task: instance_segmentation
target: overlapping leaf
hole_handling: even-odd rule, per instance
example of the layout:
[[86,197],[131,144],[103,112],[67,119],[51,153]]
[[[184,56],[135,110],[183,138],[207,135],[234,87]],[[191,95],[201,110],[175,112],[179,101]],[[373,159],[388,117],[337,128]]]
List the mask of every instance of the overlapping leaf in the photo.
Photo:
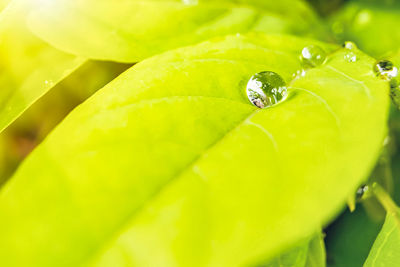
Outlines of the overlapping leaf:
[[[316,42],[287,36],[269,36],[254,34],[246,36],[233,36],[174,51],[143,61],[119,77],[74,111],[24,163],[0,194],[0,266],[120,266],[244,266],[275,255],[299,240],[311,235],[336,214],[360,182],[367,177],[376,159],[386,133],[386,121],[389,102],[387,83],[375,77],[371,69],[374,60],[357,51],[357,63],[344,60],[347,51],[341,49],[331,54],[325,65],[308,71],[305,76],[292,80],[292,74],[301,69],[299,54],[303,47]],[[288,100],[274,107],[261,110],[251,105],[246,98],[245,85],[252,74],[265,70],[276,71],[290,84]],[[330,53],[332,47],[321,44]]]
[[250,31],[260,31],[270,33],[297,33],[295,34],[327,36],[313,11],[303,1],[295,0],[274,1],[254,0],[250,1],[236,0],[202,0],[198,1],[160,0],[145,1],[139,0],[121,0],[117,1],[93,0],[58,0],[56,1],[47,1],[46,5],[39,6],[32,16],[30,25],[36,34],[56,47],[68,52],[90,58],[127,62],[136,62],[150,56],[170,49],[192,44],[217,36],[225,35],[231,33],[242,33]]
[[36,37],[27,29],[26,22],[27,8],[29,11],[29,5],[20,1],[13,1],[0,15],[0,67],[1,71],[0,76],[0,132],[6,127],[34,102],[44,94],[58,82],[68,75],[84,61],[76,57],[57,50],[48,45]]
[[378,236],[364,265],[366,267],[377,267],[400,266],[400,228],[399,213],[395,214],[389,213],[386,218],[386,220],[381,231]]

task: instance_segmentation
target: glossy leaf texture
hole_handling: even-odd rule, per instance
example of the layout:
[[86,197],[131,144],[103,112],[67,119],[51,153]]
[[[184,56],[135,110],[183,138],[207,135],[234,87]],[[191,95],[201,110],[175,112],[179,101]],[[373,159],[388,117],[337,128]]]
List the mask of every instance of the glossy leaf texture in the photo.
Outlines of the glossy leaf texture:
[[363,267],[379,267],[400,266],[400,219],[399,212],[395,213],[397,214],[388,213],[386,220],[377,238],[365,263]]
[[[377,157],[386,133],[386,120],[389,103],[387,83],[375,77],[371,69],[374,60],[356,50],[357,63],[344,60],[347,51],[310,40],[286,36],[272,36],[260,34],[220,38],[194,46],[168,52],[137,64],[108,85],[71,113],[27,159],[0,193],[0,265],[9,266],[130,266],[247,266],[272,257],[313,234],[337,214],[347,198],[368,175]],[[252,75],[263,70],[278,72],[289,84],[289,98],[282,103],[269,109],[258,109],[249,102],[246,95],[246,83]],[[306,75],[293,80],[293,74],[302,68],[299,55],[303,47],[312,44],[321,45],[329,54],[326,65],[307,71]]]
[[333,30],[341,41],[352,40],[363,50],[373,56],[380,58],[390,56],[395,53],[400,49],[400,32],[397,30],[400,26],[400,4],[393,1],[389,4],[382,1],[376,1],[376,3],[371,3],[368,1],[350,1],[340,12],[332,17],[332,24]]
[[315,33],[319,36],[326,37],[326,33],[315,14],[303,1],[297,0],[270,1],[258,0],[247,1],[241,0],[201,0],[197,1],[165,0],[121,0],[117,1],[101,0],[57,0],[38,7],[31,17],[30,22],[31,27],[36,34],[56,47],[68,52],[90,58],[123,62],[136,62],[153,55],[178,47],[194,44],[216,36],[254,31],[258,31],[270,33],[294,33],[302,35],[309,35]]
[[0,15],[0,70],[0,132],[16,119],[25,110],[49,90],[58,82],[68,75],[79,66],[84,60],[57,50],[42,41],[36,37],[27,29],[26,20],[27,13],[29,9],[29,5],[21,1],[13,1],[4,9]]

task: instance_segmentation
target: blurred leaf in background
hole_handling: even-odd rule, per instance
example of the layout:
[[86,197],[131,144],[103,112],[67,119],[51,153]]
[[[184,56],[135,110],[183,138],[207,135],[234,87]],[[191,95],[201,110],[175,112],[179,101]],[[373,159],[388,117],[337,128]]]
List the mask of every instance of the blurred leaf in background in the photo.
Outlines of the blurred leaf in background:
[[104,0],[59,0],[37,7],[30,18],[30,26],[36,34],[56,47],[73,54],[90,58],[123,62],[135,62],[164,51],[178,47],[193,44],[217,36],[255,31],[270,33],[292,33],[300,35],[319,37],[323,39],[329,38],[328,33],[316,15],[306,2],[299,0],[285,0],[275,1],[253,0],[249,1],[205,0],[196,2],[176,0],[143,1],[133,0],[108,1]]
[[377,58],[382,58],[390,56],[395,53],[400,49],[400,20],[400,2],[394,1],[349,1],[339,12],[332,16],[331,20],[332,30],[336,35],[337,39],[341,42],[349,40],[353,41],[364,51]]
[[87,61],[73,73],[61,82],[54,86],[54,88],[35,103],[20,117],[0,135],[0,186],[9,177],[19,164],[48,134],[70,111],[85,100],[95,92],[132,65],[108,62],[92,61]]

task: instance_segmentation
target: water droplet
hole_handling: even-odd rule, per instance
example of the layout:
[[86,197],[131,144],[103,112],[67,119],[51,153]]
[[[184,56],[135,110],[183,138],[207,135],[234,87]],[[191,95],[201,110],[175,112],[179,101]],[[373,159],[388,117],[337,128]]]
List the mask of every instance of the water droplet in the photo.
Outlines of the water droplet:
[[301,70],[298,70],[292,75],[293,79],[297,79],[301,77],[304,77],[306,75],[306,71],[303,69],[299,69]]
[[274,105],[286,99],[287,95],[287,89],[286,84],[282,77],[278,74],[274,72],[270,71],[263,71],[252,76],[249,81],[246,89],[248,98],[251,102],[251,103],[260,108],[266,108]]
[[311,67],[316,67],[323,64],[325,62],[326,58],[326,54],[324,50],[320,47],[315,45],[312,45],[304,47],[301,53],[301,60],[304,65]]
[[350,50],[356,49],[357,48],[356,44],[350,41],[345,41],[347,42],[344,42],[342,46],[343,46],[343,48]]
[[398,73],[398,70],[391,61],[387,60],[379,60],[381,61],[377,61],[374,66],[374,71],[379,78],[386,80],[391,80],[396,77],[397,77]]
[[347,52],[349,53],[346,53],[344,57],[347,62],[355,62],[357,61],[357,57],[355,53],[351,52]]
[[361,200],[366,194],[369,190],[369,186],[367,185],[364,185],[360,186],[356,192],[356,196],[357,200]]

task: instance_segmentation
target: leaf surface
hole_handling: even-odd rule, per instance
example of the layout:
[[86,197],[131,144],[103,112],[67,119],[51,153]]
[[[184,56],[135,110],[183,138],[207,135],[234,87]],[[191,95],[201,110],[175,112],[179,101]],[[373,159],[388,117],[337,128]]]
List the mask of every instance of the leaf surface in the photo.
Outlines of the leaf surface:
[[[374,164],[386,134],[386,124],[389,102],[387,83],[375,77],[371,70],[374,60],[357,51],[358,61],[351,63],[343,59],[347,51],[313,41],[287,36],[270,36],[262,34],[232,36],[169,52],[141,62],[112,82],[71,113],[59,126],[28,158],[0,193],[0,265],[9,266],[125,266],[243,266],[277,255],[293,244],[315,233],[340,210],[347,198],[368,175]],[[289,83],[289,97],[282,104],[266,109],[258,109],[248,102],[245,87],[252,74],[266,70],[277,72]],[[307,71],[306,75],[293,80],[293,73],[301,69],[299,54],[303,47],[312,44],[323,46],[330,54],[326,65]]]
[[49,1],[47,5],[40,6],[31,16],[30,25],[36,34],[56,47],[68,52],[90,58],[127,62],[137,62],[148,57],[173,48],[194,44],[212,37],[251,31],[259,31],[271,33],[292,33],[308,35],[314,32],[322,36],[325,34],[315,14],[303,1],[295,0],[272,1],[256,0],[249,1],[237,0],[202,0],[198,1],[158,0],[147,1],[139,0],[121,0],[117,1],[99,0]]
[[364,265],[364,267],[375,267],[400,266],[400,226],[399,222],[400,218],[398,211],[397,214],[388,213],[384,224],[376,240]]

